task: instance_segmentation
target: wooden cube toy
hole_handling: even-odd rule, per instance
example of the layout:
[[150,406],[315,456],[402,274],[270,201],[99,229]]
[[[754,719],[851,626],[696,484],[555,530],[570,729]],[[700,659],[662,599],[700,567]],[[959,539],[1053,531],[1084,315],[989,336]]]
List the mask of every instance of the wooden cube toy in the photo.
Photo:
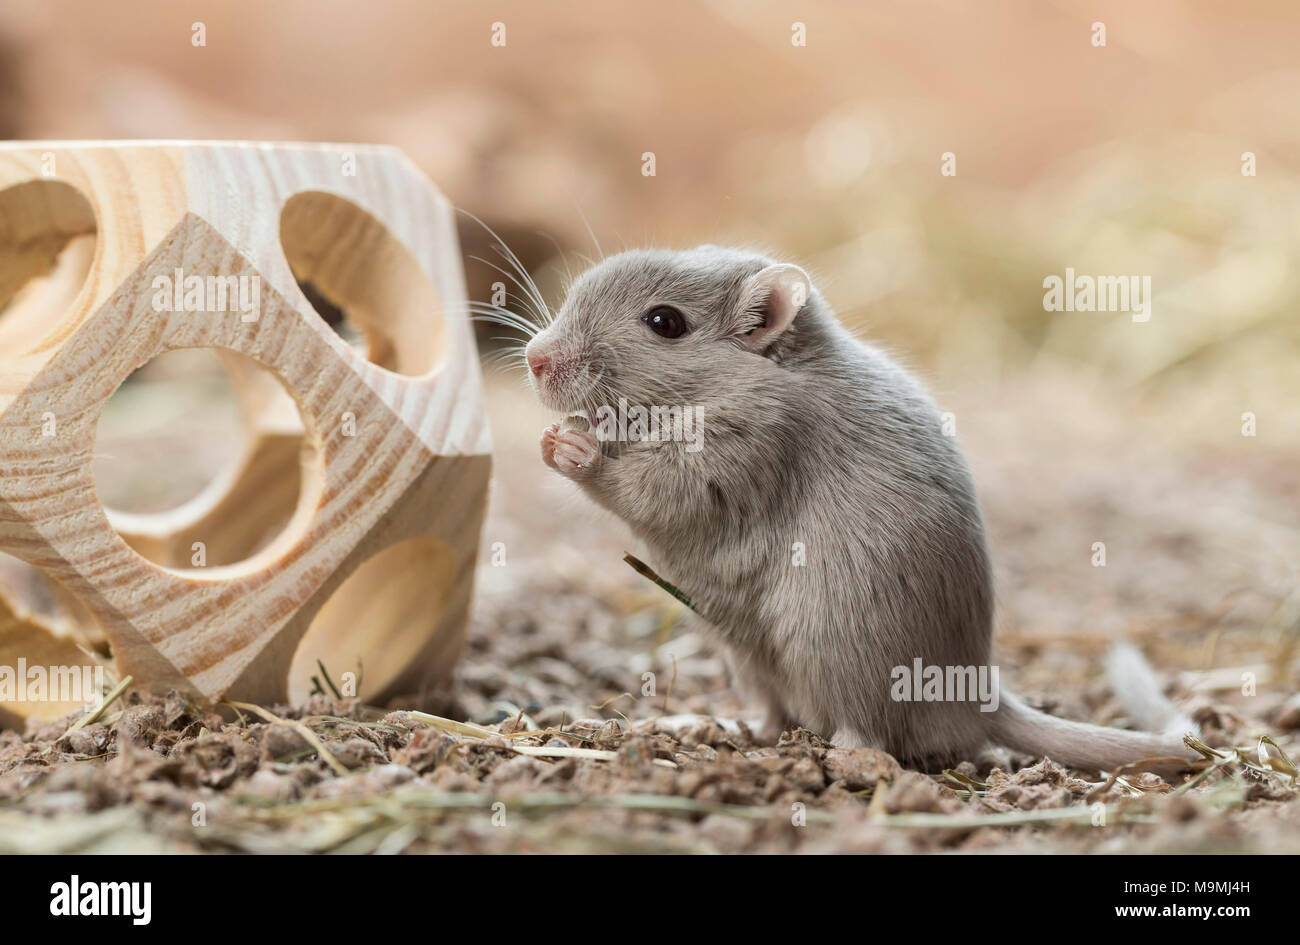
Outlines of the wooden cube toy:
[[[447,680],[462,647],[489,477],[491,448],[451,206],[400,152],[384,147],[157,142],[0,144],[0,551],[40,568],[94,620],[66,633],[77,643],[107,642],[119,673],[154,691],[174,687],[207,703],[227,698],[261,702],[303,698],[319,659],[334,680],[356,673],[362,698],[420,693]],[[132,372],[167,350],[198,347],[219,351],[236,384],[248,438],[245,450],[198,498],[161,515],[119,515],[103,508],[93,474],[97,422],[105,402]],[[0,664],[12,663],[36,618],[0,596]],[[344,312],[365,338],[365,351],[336,334],[303,293],[306,284]]]

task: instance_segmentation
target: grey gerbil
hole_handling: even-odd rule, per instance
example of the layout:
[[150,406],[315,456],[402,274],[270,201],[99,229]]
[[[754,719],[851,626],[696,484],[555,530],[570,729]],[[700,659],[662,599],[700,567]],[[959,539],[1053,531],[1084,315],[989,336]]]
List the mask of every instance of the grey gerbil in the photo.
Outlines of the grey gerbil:
[[982,711],[977,701],[900,701],[894,688],[900,666],[988,667],[994,600],[984,525],[967,463],[922,386],[893,359],[847,332],[802,269],[744,251],[706,245],[689,251],[631,251],[607,258],[577,278],[553,322],[533,337],[525,350],[532,381],[543,405],[592,420],[603,405],[694,407],[701,439],[697,445],[642,436],[609,443],[581,425],[553,426],[542,434],[542,459],[627,523],[648,547],[653,567],[687,594],[726,644],[734,677],[767,710],[761,735],[769,739],[796,722],[845,747],[875,746],[913,763],[945,763],[998,745],[1087,769],[1106,769],[1151,756],[1187,756],[1180,735],[1196,727],[1165,702],[1137,651],[1119,650],[1111,660],[1121,695],[1143,710],[1139,723],[1164,729],[1163,736],[1067,721],[1035,710],[1002,688],[994,711]]

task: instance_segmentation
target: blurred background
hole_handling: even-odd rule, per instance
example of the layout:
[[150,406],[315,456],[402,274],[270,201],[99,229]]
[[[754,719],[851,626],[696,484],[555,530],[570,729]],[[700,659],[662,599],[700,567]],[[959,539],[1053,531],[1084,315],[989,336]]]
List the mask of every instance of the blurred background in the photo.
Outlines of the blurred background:
[[[1265,666],[1276,684],[1262,714],[1276,721],[1294,677],[1300,535],[1300,63],[1295,56],[1300,14],[1292,2],[1044,2],[774,3],[722,0],[646,4],[293,0],[9,3],[0,3],[0,135],[6,138],[197,138],[382,142],[402,147],[456,205],[482,218],[512,246],[557,306],[566,269],[621,247],[745,243],[804,264],[845,320],[919,371],[955,418],[985,502],[998,570],[1001,643],[1033,681],[1087,672],[1107,635],[1139,637],[1193,682],[1227,666]],[[533,404],[522,376],[488,365],[498,476],[484,546],[505,541],[510,566],[481,569],[477,626],[459,697],[466,716],[531,705],[534,711],[580,711],[635,687],[641,667],[677,666],[680,695],[698,709],[725,709],[725,678],[705,640],[665,636],[664,601],[618,561],[628,537],[551,478],[536,456],[537,434],[552,419]],[[223,380],[187,364],[165,371],[161,362],[105,411],[99,484],[109,505],[153,511],[194,495],[241,437]],[[1127,314],[1044,312],[1042,280],[1066,271],[1151,276],[1151,320],[1135,324]],[[490,237],[470,220],[461,229],[466,257],[489,255]],[[486,300],[495,273],[466,258],[471,295]],[[1107,567],[1091,566],[1095,541],[1107,543]],[[493,46],[493,23],[505,24],[505,45]],[[644,152],[654,152],[655,176],[643,175]],[[1242,175],[1244,153],[1254,154],[1255,176]],[[205,46],[192,45],[194,23],[203,22]],[[1248,412],[1258,435],[1242,436]]]

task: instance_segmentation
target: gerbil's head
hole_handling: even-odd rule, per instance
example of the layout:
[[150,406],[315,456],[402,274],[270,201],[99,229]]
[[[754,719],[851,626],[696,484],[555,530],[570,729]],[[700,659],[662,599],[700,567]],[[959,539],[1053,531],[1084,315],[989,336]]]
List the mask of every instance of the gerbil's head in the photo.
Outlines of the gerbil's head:
[[721,389],[750,386],[756,368],[763,365],[812,295],[809,277],[798,266],[776,263],[755,253],[704,245],[689,251],[632,251],[609,257],[580,276],[572,286],[554,322],[529,341],[526,351],[531,380],[542,403],[560,411],[593,410],[624,397],[632,404],[690,404],[714,400]]

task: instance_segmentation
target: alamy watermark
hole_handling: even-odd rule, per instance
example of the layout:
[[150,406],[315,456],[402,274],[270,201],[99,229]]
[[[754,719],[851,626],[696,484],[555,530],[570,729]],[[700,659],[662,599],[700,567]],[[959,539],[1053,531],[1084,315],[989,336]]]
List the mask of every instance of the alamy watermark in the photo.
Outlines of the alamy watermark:
[[78,874],[72,874],[68,882],[56,882],[50,886],[51,899],[49,909],[51,916],[129,917],[135,926],[149,925],[151,918],[152,882],[103,882],[83,881]]
[[224,275],[186,275],[181,268],[176,268],[173,275],[158,275],[153,280],[152,308],[157,312],[193,312],[212,313],[239,312],[243,322],[253,322],[260,317],[261,279],[258,274]]
[[1073,268],[1067,266],[1064,277],[1053,274],[1046,276],[1041,284],[1044,289],[1043,306],[1046,312],[1103,312],[1130,313],[1133,322],[1147,322],[1151,314],[1151,276],[1101,275],[1096,276],[1077,274]]
[[992,712],[998,709],[1000,696],[999,667],[995,665],[965,666],[950,665],[946,666],[926,665],[920,657],[913,659],[911,667],[899,665],[891,669],[891,698],[895,701],[917,702],[979,702],[981,712]]
[[97,665],[29,665],[25,658],[20,657],[15,666],[0,665],[0,702],[44,702],[81,703],[88,709],[95,709],[102,703],[104,690],[104,667]]
[[703,447],[703,408],[699,406],[652,406],[630,405],[626,398],[620,398],[617,407],[602,404],[588,420],[592,423],[592,434],[602,442],[662,442],[669,441],[686,443],[685,452],[696,453]]

